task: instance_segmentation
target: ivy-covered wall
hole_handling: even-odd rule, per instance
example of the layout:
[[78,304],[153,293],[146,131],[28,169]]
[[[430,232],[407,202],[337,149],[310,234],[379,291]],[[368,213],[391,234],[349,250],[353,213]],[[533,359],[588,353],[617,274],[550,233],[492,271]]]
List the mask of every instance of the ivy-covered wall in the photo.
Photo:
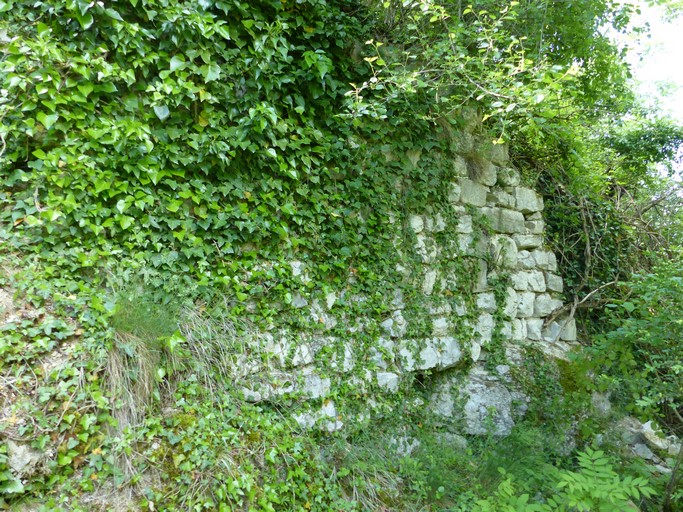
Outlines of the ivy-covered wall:
[[[413,382],[416,374],[425,375],[435,384],[428,408],[431,414],[463,419],[466,433],[485,433],[490,420],[500,434],[508,433],[526,398],[511,384],[510,365],[519,362],[522,346],[531,345],[550,355],[562,357],[576,337],[574,320],[556,313],[564,306],[560,298],[563,286],[554,254],[544,246],[543,200],[534,190],[523,186],[504,145],[494,145],[479,131],[476,115],[468,113],[469,121],[448,124],[459,128],[446,131],[452,152],[437,187],[418,205],[388,214],[384,231],[391,236],[396,265],[364,283],[353,266],[343,286],[322,288],[313,284],[306,259],[289,260],[292,288],[286,295],[290,307],[256,335],[258,350],[240,360],[243,393],[246,399],[257,402],[282,397],[295,396],[315,400],[310,412],[295,416],[302,427],[320,426],[331,431],[344,427],[345,411],[338,410],[333,397],[378,393],[396,393]],[[435,161],[412,149],[402,158],[412,174],[429,173]],[[205,344],[193,323],[183,334],[192,344]],[[382,153],[387,163],[399,158],[388,149]],[[407,184],[397,177],[394,186],[399,190]],[[360,262],[359,266],[372,267],[372,261]]]

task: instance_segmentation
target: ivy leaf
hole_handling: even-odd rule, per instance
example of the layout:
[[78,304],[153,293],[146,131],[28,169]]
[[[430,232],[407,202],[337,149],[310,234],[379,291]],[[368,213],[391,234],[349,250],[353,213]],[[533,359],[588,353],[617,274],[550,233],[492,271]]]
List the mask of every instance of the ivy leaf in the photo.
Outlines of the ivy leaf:
[[205,65],[200,68],[203,76],[204,76],[205,82],[209,82],[214,81],[220,78],[221,70],[219,66],[214,63],[210,63],[212,64]]
[[93,15],[88,12],[87,13],[83,15],[79,14],[76,15],[77,19],[79,22],[83,30],[86,30],[91,27],[94,21]]
[[170,71],[175,71],[178,69],[183,69],[187,63],[182,55],[175,55],[171,58],[170,63]]
[[154,106],[153,108],[156,115],[161,121],[163,121],[169,117],[170,113],[168,108],[165,104],[161,106]]
[[54,125],[58,118],[58,114],[54,114],[48,115],[43,112],[36,113],[36,119],[48,130]]

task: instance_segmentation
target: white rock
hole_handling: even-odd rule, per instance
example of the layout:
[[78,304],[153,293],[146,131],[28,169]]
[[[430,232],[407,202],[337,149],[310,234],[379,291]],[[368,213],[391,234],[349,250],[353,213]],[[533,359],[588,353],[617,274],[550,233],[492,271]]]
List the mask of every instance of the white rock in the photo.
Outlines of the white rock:
[[528,270],[534,269],[536,265],[536,262],[532,255],[529,251],[525,250],[518,251],[518,268]]
[[386,390],[391,392],[395,392],[398,390],[399,382],[399,377],[397,374],[390,372],[377,372],[377,382],[379,387]]
[[436,318],[432,320],[432,335],[438,337],[447,336],[450,328],[450,322],[445,318]]
[[487,202],[492,204],[495,206],[514,209],[515,207],[515,198],[510,194],[501,189],[497,188],[490,191],[487,197]]
[[442,370],[450,368],[456,365],[462,359],[462,351],[459,343],[454,337],[447,337],[436,340],[434,344],[439,348],[439,360],[438,367]]
[[307,365],[313,363],[314,359],[313,351],[309,344],[304,343],[296,347],[294,354],[292,358],[292,366],[300,366]]
[[477,308],[481,310],[486,312],[491,313],[495,312],[496,308],[496,302],[494,293],[490,292],[486,292],[477,294],[476,300]]
[[496,184],[497,178],[497,167],[491,162],[487,160],[478,160],[471,168],[470,177],[477,182],[487,186],[492,186]]
[[518,308],[518,304],[519,298],[517,293],[512,287],[507,287],[506,290],[505,301],[504,305],[503,314],[506,318],[512,318],[516,317]]
[[481,353],[481,346],[478,342],[473,340],[471,343],[470,353],[473,361],[476,362],[479,360]]
[[577,331],[575,319],[573,318],[569,319],[561,320],[562,328],[560,335],[560,339],[564,341],[576,341],[577,337]]
[[534,305],[534,315],[538,317],[543,317],[547,316],[560,307],[564,304],[560,300],[551,298],[551,296],[547,294],[541,294],[536,297]]
[[486,186],[466,178],[460,179],[460,186],[461,190],[460,199],[462,203],[469,204],[480,207],[485,206],[487,197],[488,189]]
[[525,220],[523,214],[518,211],[504,208],[494,207],[483,207],[480,211],[488,220],[493,231],[498,233],[509,234],[518,234],[525,233]]
[[304,374],[301,390],[307,396],[312,399],[320,398],[329,394],[331,382],[329,378],[324,378],[314,373],[310,373],[305,375]]
[[475,332],[479,335],[479,339],[481,344],[485,344],[491,341],[493,333],[495,327],[495,323],[494,319],[492,315],[488,313],[483,313],[485,314],[480,315],[477,321],[475,328]]
[[449,185],[448,202],[452,204],[456,204],[460,201],[461,193],[461,187],[459,183],[450,183]]
[[526,320],[527,338],[531,340],[537,341],[542,339],[543,320],[536,318],[531,318]]
[[519,250],[526,249],[531,249],[541,247],[543,244],[543,238],[541,235],[537,235],[515,234],[513,238]]
[[522,319],[513,319],[511,323],[512,325],[512,339],[516,341],[520,341],[526,339],[527,337],[526,321]]
[[425,273],[424,280],[422,286],[422,292],[426,295],[431,295],[434,289],[434,286],[436,282],[437,276],[437,270],[429,270]]
[[498,171],[498,181],[500,185],[505,186],[512,187],[516,187],[520,182],[520,176],[519,172],[511,168],[500,168]]
[[563,290],[563,281],[561,277],[557,275],[549,273],[546,273],[546,288],[550,291],[561,293]]
[[296,308],[300,309],[307,306],[309,304],[307,300],[298,292],[295,292],[292,296],[292,300],[291,305]]
[[424,228],[424,221],[422,216],[418,215],[411,215],[409,218],[409,224],[411,228],[416,234],[422,232]]
[[510,237],[503,235],[494,235],[490,241],[490,251],[494,264],[502,267],[511,269],[517,267],[518,257],[518,253],[516,245]]
[[512,398],[510,392],[499,382],[489,379],[485,373],[475,368],[471,371],[467,382],[462,391],[463,397],[467,400],[464,407],[465,425],[465,431],[472,435],[483,435],[489,433],[489,424],[493,429],[492,433],[498,436],[504,436],[509,435],[514,425],[511,409],[512,405]]
[[538,212],[543,210],[543,199],[534,190],[523,187],[516,187],[515,190],[516,208],[523,213],[531,213]]
[[516,318],[527,318],[533,316],[534,309],[534,305],[536,294],[532,292],[522,292],[517,294],[517,307]]
[[441,214],[442,213],[437,213],[434,219],[433,232],[437,233],[445,231],[446,227],[447,227],[446,224],[445,220]]

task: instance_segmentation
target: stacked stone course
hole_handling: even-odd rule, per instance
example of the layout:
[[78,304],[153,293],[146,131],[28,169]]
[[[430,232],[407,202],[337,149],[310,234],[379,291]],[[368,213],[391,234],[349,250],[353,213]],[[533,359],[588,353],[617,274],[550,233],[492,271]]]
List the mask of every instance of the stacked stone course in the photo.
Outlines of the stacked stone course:
[[[270,365],[255,382],[244,386],[245,396],[256,401],[294,392],[311,399],[327,397],[332,389],[329,370],[348,375],[348,381],[362,388],[374,386],[388,393],[396,392],[407,373],[430,371],[437,384],[431,402],[425,405],[436,415],[446,418],[462,415],[467,433],[480,433],[493,409],[496,433],[509,433],[516,413],[523,411],[524,398],[511,384],[508,365],[499,365],[494,374],[484,369],[488,348],[497,332],[501,335],[510,360],[514,361],[520,345],[531,344],[551,355],[562,357],[577,336],[573,319],[559,315],[550,322],[546,320],[563,306],[560,296],[563,289],[555,255],[544,247],[543,198],[533,190],[522,185],[519,173],[509,165],[506,146],[477,145],[474,135],[467,133],[468,154],[454,158],[445,206],[431,205],[431,215],[411,213],[403,220],[410,234],[397,242],[397,251],[411,243],[419,262],[417,271],[400,266],[397,271],[436,306],[430,307],[431,333],[423,339],[408,338],[410,319],[400,290],[387,299],[388,316],[381,323],[382,336],[367,354],[358,354],[352,343],[335,339],[325,332],[339,325],[347,325],[350,334],[363,329],[363,319],[349,319],[337,314],[334,306],[341,301],[365,299],[345,297],[343,291],[332,292],[322,300],[293,295],[292,306],[306,311],[321,324],[323,334],[271,332],[264,335],[264,350]],[[303,427],[319,425],[330,431],[343,427],[333,401],[324,399],[324,407],[296,418]],[[325,347],[341,346],[336,358],[323,369],[318,357]],[[455,271],[455,263],[465,259],[471,264],[470,283],[462,283],[463,277]],[[293,275],[306,282],[306,265],[292,261]],[[469,305],[456,299],[466,287],[475,294]],[[468,326],[470,336],[454,335],[456,324]],[[411,164],[419,171],[420,153],[411,155]],[[504,299],[492,289],[502,281],[504,285]],[[464,400],[464,408],[458,412],[455,403]],[[467,372],[451,370],[457,367],[468,367]],[[440,302],[431,300],[440,296],[449,298]],[[436,236],[447,231],[450,237]]]

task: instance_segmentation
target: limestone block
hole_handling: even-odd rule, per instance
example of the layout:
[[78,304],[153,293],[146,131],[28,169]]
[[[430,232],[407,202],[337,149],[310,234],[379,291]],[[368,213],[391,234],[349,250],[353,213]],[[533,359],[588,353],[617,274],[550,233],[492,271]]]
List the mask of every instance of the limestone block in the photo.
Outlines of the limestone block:
[[437,304],[432,304],[428,305],[427,309],[430,315],[448,315],[452,313],[452,308],[450,302],[444,302]]
[[423,216],[424,222],[424,230],[428,232],[432,232],[434,227],[434,219],[430,216]]
[[469,167],[470,170],[469,175],[473,180],[486,186],[494,186],[497,180],[497,168],[491,161],[478,159],[473,161]]
[[542,337],[544,341],[554,343],[559,339],[561,328],[560,324],[554,321],[544,328],[542,332]]
[[473,362],[477,362],[480,358],[481,354],[481,345],[478,341],[472,340],[470,350],[470,354],[473,361]]
[[496,302],[494,293],[490,292],[478,293],[476,299],[477,309],[490,313],[494,312],[496,309]]
[[436,347],[432,344],[431,340],[428,340],[427,345],[421,349],[418,356],[418,360],[415,365],[415,369],[420,370],[424,370],[436,368],[439,364],[440,360],[439,354]]
[[465,159],[460,156],[456,156],[453,160],[452,170],[453,176],[466,177],[468,173],[467,163]]
[[486,186],[466,178],[460,180],[461,193],[460,200],[463,203],[481,207],[485,206],[488,190]]
[[543,320],[536,318],[530,318],[526,320],[527,339],[534,340],[534,341],[541,340],[542,338]]
[[516,316],[518,318],[527,318],[532,316],[534,311],[534,305],[536,294],[532,292],[522,292],[518,294],[518,298]]
[[466,213],[466,211],[463,207],[457,206],[459,207],[454,207],[457,223],[453,230],[457,233],[468,234],[473,232],[472,216]]
[[308,301],[298,292],[294,292],[296,293],[292,294],[292,298],[291,305],[295,308],[300,309],[308,305]]
[[504,321],[500,322],[500,333],[503,338],[507,340],[513,339],[512,338],[512,326],[511,322],[507,321]]
[[377,372],[376,377],[378,386],[390,392],[395,392],[398,390],[399,382],[399,377],[397,374],[390,372]]
[[519,250],[528,249],[534,249],[543,246],[543,237],[540,235],[530,235],[514,234],[513,238]]
[[492,204],[495,206],[514,209],[515,207],[515,200],[514,196],[499,188],[493,188],[489,193],[487,197],[487,202]]
[[455,398],[453,395],[450,383],[446,382],[436,388],[435,392],[432,395],[429,400],[429,410],[432,414],[446,418],[452,418],[455,414]]
[[560,339],[564,341],[576,341],[577,337],[577,332],[575,319],[572,318],[567,320],[562,320],[561,322],[563,326],[560,335]]
[[420,257],[423,263],[432,263],[436,261],[439,253],[437,245],[432,238],[421,233],[416,236],[415,251]]
[[394,292],[393,298],[390,303],[391,309],[395,310],[400,309],[405,309],[405,302],[403,292],[401,289],[395,289]]
[[517,292],[513,288],[509,287],[506,290],[504,307],[503,311],[503,315],[507,318],[514,318],[517,313],[519,297]]
[[537,249],[530,252],[530,255],[535,262],[535,266],[541,269],[547,269],[548,263],[548,252],[540,249]]
[[454,311],[457,316],[461,317],[466,315],[467,313],[467,308],[464,302],[458,302],[455,306],[455,307]]
[[543,198],[533,190],[525,187],[516,187],[515,190],[516,208],[523,213],[531,213],[543,211]]
[[347,373],[352,371],[355,365],[354,352],[350,343],[345,344],[342,352],[337,355],[336,360],[331,361],[331,365],[333,369],[341,368],[343,372]]
[[439,339],[434,340],[434,344],[437,348],[439,356],[438,367],[441,370],[450,368],[456,365],[462,359],[462,351],[459,343],[454,337],[444,337]]
[[450,328],[450,324],[447,318],[440,317],[442,318],[436,318],[432,320],[432,335],[438,337],[447,336]]
[[541,220],[526,220],[525,225],[527,234],[543,234],[545,227],[545,223]]
[[445,220],[441,214],[442,213],[437,213],[434,218],[433,226],[432,230],[436,233],[443,232],[447,228]]
[[449,245],[449,251],[452,256],[455,257],[463,255],[472,256],[482,256],[486,253],[488,245],[488,238],[484,236],[475,236],[473,233],[457,234],[455,242]]
[[557,275],[550,273],[545,273],[546,281],[546,287],[549,291],[561,293],[563,290],[563,281],[561,277]]
[[470,154],[474,151],[475,143],[475,138],[471,133],[467,132],[459,132],[453,139],[454,149],[456,153],[465,154]]
[[527,270],[534,269],[536,265],[536,261],[532,255],[532,253],[526,250],[518,251],[518,268]]
[[527,338],[527,334],[526,321],[523,319],[513,319],[511,323],[512,325],[512,340],[517,341],[523,340]]
[[552,272],[557,272],[557,259],[554,253],[552,252],[548,252],[548,263],[547,270],[551,271]]
[[520,176],[519,172],[514,169],[507,167],[503,167],[498,170],[498,183],[503,186],[514,187],[518,186],[520,183]]
[[482,214],[489,220],[492,230],[498,233],[512,234],[525,233],[525,223],[524,216],[519,211],[496,207],[485,207],[481,209]]
[[312,349],[310,345],[305,343],[296,347],[291,362],[292,366],[302,366],[307,365],[313,363],[314,359],[314,354]]
[[407,330],[408,323],[403,316],[401,310],[395,310],[390,318],[385,319],[380,325],[388,335],[392,338],[399,338],[404,336]]
[[459,183],[449,183],[448,202],[454,204],[459,202],[461,197],[461,187]]
[[31,448],[29,444],[23,444],[16,442],[11,439],[7,439],[7,464],[15,475],[20,478],[26,478],[38,472],[43,472],[45,466],[49,460],[49,453],[36,450]]
[[406,372],[413,372],[416,368],[416,362],[413,353],[408,346],[404,345],[399,349],[398,354],[398,358],[402,368]]
[[327,294],[326,293],[325,299],[326,305],[328,310],[332,309],[337,300],[337,296],[336,292],[331,292]]
[[512,414],[512,397],[509,391],[498,381],[492,378],[482,369],[474,368],[470,373],[468,380],[462,391],[462,396],[467,400],[464,407],[465,427],[466,433],[473,435],[483,435],[488,434],[491,426],[493,427],[493,434],[500,436],[508,436],[514,425]]
[[434,289],[434,286],[436,282],[437,276],[437,270],[427,270],[425,274],[422,286],[422,292],[426,295],[431,295]]
[[543,292],[546,290],[545,279],[543,272],[536,270],[532,270],[528,271],[518,271],[510,275],[510,279],[513,289],[520,291],[526,291]]
[[475,282],[473,290],[476,293],[486,291],[488,288],[488,280],[487,263],[483,260],[478,260],[477,264],[477,268],[475,276]]
[[502,166],[507,164],[509,161],[509,149],[507,144],[492,144],[487,147],[486,155],[489,160],[496,165]]
[[540,317],[544,317],[548,315],[558,308],[562,306],[562,301],[557,299],[552,298],[549,294],[540,294],[536,296],[534,307],[534,315]]
[[311,373],[304,374],[300,391],[312,399],[320,398],[329,394],[331,382],[329,378],[323,378],[319,375],[311,372]]
[[418,215],[411,215],[409,218],[409,224],[412,230],[417,234],[422,232],[424,228],[424,220],[422,216]]
[[510,236],[500,235],[495,235],[491,237],[490,244],[490,254],[495,265],[498,265],[504,268],[513,268],[517,267],[518,257],[518,253],[516,245]]
[[301,276],[303,275],[305,266],[304,266],[303,262],[294,260],[296,261],[291,261],[290,264],[292,271],[292,276],[296,277]]
[[377,367],[383,369],[387,369],[389,364],[385,361],[383,352],[379,350],[375,347],[369,347],[369,361],[373,363]]
[[556,266],[557,264],[555,255],[552,251],[540,250],[534,250],[531,254],[536,262],[536,266],[541,269],[553,271],[556,270]]
[[480,315],[477,321],[475,328],[475,333],[478,334],[479,338],[481,344],[485,344],[491,341],[495,325],[494,317],[489,313],[485,313]]

